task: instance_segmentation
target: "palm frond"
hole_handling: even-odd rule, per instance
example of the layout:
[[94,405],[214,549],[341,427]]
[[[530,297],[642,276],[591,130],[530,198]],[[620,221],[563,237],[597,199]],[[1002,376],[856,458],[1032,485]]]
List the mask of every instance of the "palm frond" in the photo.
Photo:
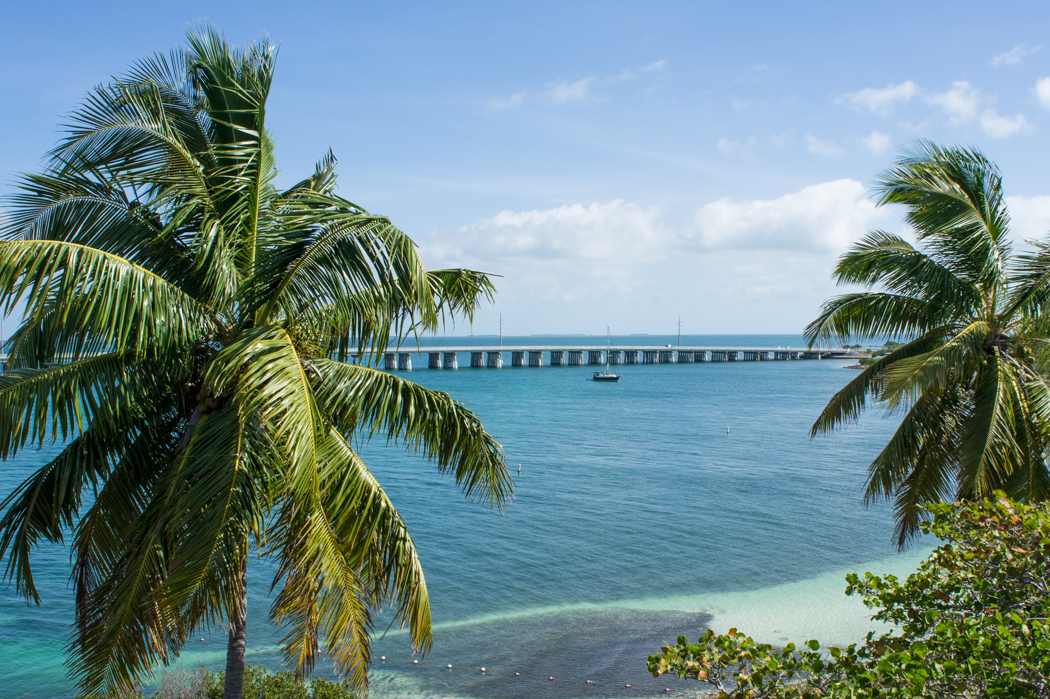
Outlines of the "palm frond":
[[998,169],[978,151],[955,147],[943,148],[928,142],[919,142],[912,151],[880,176],[876,188],[879,204],[896,203],[906,206],[906,217],[923,243],[930,246],[947,266],[959,276],[981,284],[991,300],[1004,290],[1011,247],[1008,235],[1009,222]]
[[373,435],[381,434],[391,441],[402,444],[434,461],[442,472],[450,471],[467,496],[487,500],[493,507],[502,508],[513,491],[502,448],[485,430],[476,416],[445,393],[434,391],[373,368],[317,359],[310,362],[315,371],[310,374],[322,412],[346,435],[361,429]]
[[840,257],[833,275],[838,284],[863,284],[869,287],[879,285],[890,293],[924,300],[932,312],[944,316],[969,314],[982,311],[981,288],[969,280],[958,276],[950,269],[916,248],[900,236],[882,231],[872,231],[865,236]]
[[950,322],[953,318],[942,308],[917,298],[882,292],[859,292],[836,296],[825,302],[818,317],[805,328],[804,335],[809,346],[833,338],[845,341],[855,338],[867,339],[883,337],[902,338],[913,338],[927,333]]
[[985,497],[993,491],[1003,486],[1018,464],[1020,451],[1017,441],[1014,419],[1018,411],[1022,383],[1013,366],[996,352],[987,355],[975,378],[972,413],[964,425],[959,455],[959,494],[961,498]]
[[108,477],[113,457],[120,453],[128,440],[117,435],[100,435],[97,431],[89,429],[72,440],[57,457],[35,472],[0,503],[0,559],[7,557],[4,579],[15,581],[17,593],[39,604],[40,598],[33,575],[30,558],[41,539],[54,543],[62,542],[67,531],[77,523],[85,489],[98,487]]
[[13,369],[0,376],[0,458],[10,458],[29,443],[41,445],[47,440],[64,440],[91,429],[102,438],[117,439],[137,415],[153,410],[171,395],[154,365],[130,363],[127,354],[117,352],[97,355],[66,364],[58,364],[39,369],[31,368]]
[[829,432],[838,427],[856,422],[866,405],[868,395],[877,396],[881,389],[884,371],[898,361],[925,354],[938,345],[947,330],[940,327],[896,349],[884,356],[875,360],[843,388],[832,397],[811,428],[810,437]]
[[325,452],[320,473],[325,511],[332,513],[332,527],[341,540],[347,543],[348,558],[360,568],[368,603],[375,608],[390,606],[394,611],[395,620],[409,626],[414,652],[427,653],[432,643],[429,599],[424,576],[417,552],[405,524],[382,488],[342,435],[332,428],[325,443]]
[[990,330],[984,321],[975,321],[953,334],[937,347],[925,353],[909,357],[902,357],[886,368],[882,375],[883,380],[880,397],[891,411],[903,405],[909,405],[926,391],[945,392],[951,384],[967,385],[968,380],[978,369],[985,357],[984,342]]
[[221,322],[210,309],[161,277],[120,257],[78,244],[48,240],[25,240],[0,243],[0,297],[5,299],[4,309],[9,313],[24,297],[27,316],[39,321],[52,308],[78,304],[83,310],[84,330],[99,335],[112,351],[134,350],[138,356],[146,355],[152,345],[164,349],[174,346],[186,346],[221,328]]

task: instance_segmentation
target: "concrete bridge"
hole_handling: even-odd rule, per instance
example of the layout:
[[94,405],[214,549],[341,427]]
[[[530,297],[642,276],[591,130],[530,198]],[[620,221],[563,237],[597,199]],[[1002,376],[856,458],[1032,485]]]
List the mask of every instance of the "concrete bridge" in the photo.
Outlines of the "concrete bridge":
[[388,351],[384,356],[383,365],[386,370],[412,370],[412,355],[427,355],[429,369],[458,369],[460,355],[469,355],[469,367],[474,368],[503,368],[506,356],[513,367],[573,366],[594,365],[678,364],[685,363],[778,361],[836,359],[856,359],[865,356],[845,349],[818,349],[796,348],[631,346],[470,346],[466,347],[423,347],[413,350]]

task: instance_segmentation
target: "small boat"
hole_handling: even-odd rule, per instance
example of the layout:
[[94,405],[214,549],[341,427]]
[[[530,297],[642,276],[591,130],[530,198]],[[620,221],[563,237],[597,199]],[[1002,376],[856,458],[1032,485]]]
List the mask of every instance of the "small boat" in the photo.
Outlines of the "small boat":
[[607,363],[604,371],[598,371],[593,373],[592,380],[598,382],[618,382],[620,375],[612,373],[610,366],[611,334],[609,334],[609,328],[607,328],[608,348],[606,353]]

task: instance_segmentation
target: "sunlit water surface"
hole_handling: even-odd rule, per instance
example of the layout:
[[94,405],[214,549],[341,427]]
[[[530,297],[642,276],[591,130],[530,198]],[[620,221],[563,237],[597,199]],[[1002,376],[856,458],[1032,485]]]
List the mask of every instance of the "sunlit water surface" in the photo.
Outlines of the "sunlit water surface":
[[[894,554],[890,506],[862,507],[860,494],[867,467],[896,424],[870,411],[857,427],[811,441],[808,427],[830,396],[856,374],[839,361],[624,366],[619,384],[590,382],[591,367],[426,370],[424,357],[415,357],[412,380],[453,394],[481,416],[488,430],[505,446],[516,495],[503,514],[463,499],[453,481],[422,460],[376,440],[360,450],[409,525],[425,568],[435,622],[433,652],[414,666],[406,636],[393,628],[375,644],[372,697],[589,697],[681,694],[695,688],[679,680],[649,678],[643,660],[665,641],[734,626],[768,643],[816,638],[840,644],[862,639],[873,626],[861,601],[845,597],[843,576],[852,569],[907,574],[929,548]],[[0,672],[6,697],[72,697],[63,662],[72,620],[68,554],[59,547],[42,548],[35,566],[44,604],[28,607],[9,587],[0,589]],[[281,632],[265,623],[271,568],[259,562],[251,567],[249,662],[282,667],[276,647]],[[55,445],[0,465],[0,493],[5,494],[58,451]],[[221,632],[201,632],[186,651],[183,662],[222,668],[225,650]],[[682,344],[799,346],[802,338],[791,336],[685,337]],[[602,344],[604,338],[504,338],[504,344]],[[652,345],[678,342],[675,337],[616,337],[613,342]],[[496,338],[473,338],[475,344],[496,344]]]

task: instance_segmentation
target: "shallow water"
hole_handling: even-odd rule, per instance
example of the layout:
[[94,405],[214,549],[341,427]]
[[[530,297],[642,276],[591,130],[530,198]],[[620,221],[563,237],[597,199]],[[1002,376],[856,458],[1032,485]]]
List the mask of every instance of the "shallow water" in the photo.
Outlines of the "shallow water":
[[[867,466],[895,425],[874,412],[845,432],[811,441],[807,429],[830,396],[856,374],[841,362],[789,362],[624,366],[619,384],[591,383],[589,367],[419,370],[411,372],[411,379],[457,396],[475,410],[505,447],[517,493],[503,514],[463,500],[452,482],[422,460],[376,441],[361,450],[410,527],[426,572],[435,621],[434,650],[415,667],[405,635],[392,630],[376,644],[372,696],[583,697],[679,693],[686,684],[647,676],[643,658],[682,633],[695,638],[707,625],[722,631],[733,625],[765,642],[814,638],[840,644],[860,640],[871,625],[861,601],[843,596],[845,573],[854,570],[907,573],[927,549],[894,555],[890,507],[863,508],[859,497]],[[43,608],[28,608],[9,588],[0,590],[0,671],[11,696],[67,696],[71,688],[63,676],[62,653],[71,622],[68,559],[62,549],[43,549],[36,570],[46,598]],[[264,624],[269,578],[265,563],[252,566],[250,661],[280,666],[274,646],[280,632]],[[224,656],[223,634],[203,632],[187,651],[186,660],[221,667]],[[0,466],[0,492],[5,493],[57,449],[49,448]],[[802,338],[787,336],[683,338],[683,344],[799,346]],[[602,344],[602,338],[504,338],[504,344]],[[677,339],[650,336],[619,339],[639,344],[664,344]]]

